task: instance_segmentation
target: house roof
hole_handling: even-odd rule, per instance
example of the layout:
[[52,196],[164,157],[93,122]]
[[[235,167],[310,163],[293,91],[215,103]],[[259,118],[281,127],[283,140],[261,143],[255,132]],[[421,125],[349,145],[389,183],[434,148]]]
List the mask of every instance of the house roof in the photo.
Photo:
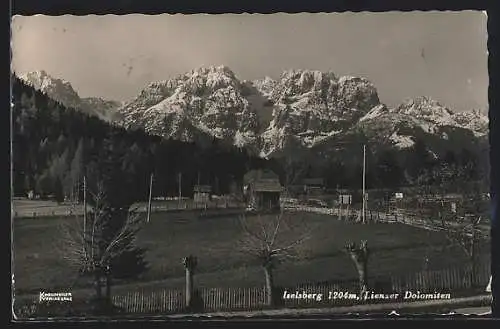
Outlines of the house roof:
[[260,180],[253,182],[252,187],[254,192],[281,192],[282,188],[278,180],[274,180],[268,179],[270,180]]

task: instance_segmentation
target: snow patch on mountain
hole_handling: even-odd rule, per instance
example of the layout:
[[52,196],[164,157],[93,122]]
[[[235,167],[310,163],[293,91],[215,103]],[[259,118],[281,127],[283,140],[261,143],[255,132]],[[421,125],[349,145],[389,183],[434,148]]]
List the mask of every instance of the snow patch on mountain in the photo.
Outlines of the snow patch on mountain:
[[389,108],[380,102],[376,88],[370,81],[362,77],[344,76],[338,77],[335,73],[301,69],[286,70],[276,80],[269,77],[252,81],[240,81],[227,66],[210,66],[196,69],[168,80],[151,83],[137,97],[120,108],[123,119],[122,124],[127,127],[140,127],[149,132],[164,136],[207,136],[227,141],[239,147],[247,147],[264,157],[270,157],[286,150],[301,148],[310,149],[320,145],[334,144],[346,134],[360,132],[376,143],[388,143],[400,148],[410,147],[415,141],[416,136],[435,135],[444,140],[450,139],[444,128],[460,128],[470,130],[477,136],[484,136],[487,132],[487,117],[476,112],[455,113],[445,106],[427,96],[407,100],[395,108]]
[[449,140],[449,135],[441,130],[446,127],[466,129],[472,131],[474,135],[478,137],[483,136],[488,133],[488,118],[477,111],[471,112],[455,113],[439,103],[427,97],[418,97],[411,100],[407,100],[396,108],[388,109],[384,105],[380,105],[372,109],[363,117],[359,121],[357,125],[375,140],[391,139],[392,134],[397,134],[402,130],[405,132],[401,135],[406,135],[420,131],[432,135],[437,135],[444,140]]
[[412,147],[415,143],[412,137],[411,136],[407,136],[399,135],[395,132],[390,136],[390,139],[394,144],[397,147],[401,149],[408,148]]
[[487,135],[489,130],[489,121],[488,116],[484,114],[477,110],[469,111],[454,113],[454,119],[457,125],[465,129],[471,130],[476,137],[482,137]]
[[267,76],[263,79],[259,80],[255,80],[251,82],[264,97],[271,97],[272,94],[276,86],[277,82],[277,81]]
[[453,111],[436,101],[428,97],[418,97],[406,101],[395,109],[394,108],[393,112],[410,116],[420,119],[430,124],[431,125],[426,127],[429,133],[436,133],[437,131],[434,127],[443,127],[447,126],[452,127],[456,127],[471,130],[477,137],[486,135],[488,132],[488,117],[478,111],[469,111],[457,113]]
[[70,82],[66,80],[53,77],[43,70],[39,70],[20,75],[19,78],[36,89],[44,93],[51,98],[70,108],[76,109],[88,114],[96,116],[106,121],[112,121],[118,119],[118,115],[116,111],[120,106],[120,102],[94,97],[81,98],[73,88]]
[[434,123],[441,126],[450,125],[454,125],[453,115],[454,115],[453,111],[442,105],[438,102],[428,97],[417,97],[412,99],[407,100],[400,105],[394,109],[394,112],[423,119],[426,121]]
[[60,102],[66,106],[73,108],[76,108],[80,102],[80,98],[69,82],[63,79],[59,79],[51,77],[44,69],[39,71],[33,71],[19,76],[19,78],[23,80],[36,89],[46,94],[50,97]]
[[369,120],[377,118],[385,114],[387,114],[390,112],[389,111],[385,104],[379,104],[373,108],[365,115],[359,119],[359,122],[363,122]]
[[[244,87],[227,66],[211,66],[196,69],[169,80],[153,83],[148,86],[132,101],[123,106],[119,111],[123,116],[123,125],[127,127],[142,127],[148,132],[164,136],[172,136],[171,129],[181,129],[166,123],[182,120],[190,124],[182,126],[186,129],[196,129],[210,136],[229,141],[236,141],[240,144],[245,142],[252,143],[257,143],[257,132],[260,126],[257,114],[248,101],[242,94]],[[187,131],[185,136],[190,136]]]
[[[325,72],[305,70],[289,70],[282,73],[280,80],[276,82],[269,80],[260,83],[259,88],[265,89],[261,86],[267,86],[266,93],[271,99],[274,105],[273,116],[268,128],[262,136],[264,154],[269,155],[286,147],[288,142],[298,140],[303,147],[310,148],[348,129],[360,118],[379,103],[377,92],[372,83],[365,79],[347,76],[338,78],[333,72]],[[274,90],[269,93],[269,86],[274,86]]]

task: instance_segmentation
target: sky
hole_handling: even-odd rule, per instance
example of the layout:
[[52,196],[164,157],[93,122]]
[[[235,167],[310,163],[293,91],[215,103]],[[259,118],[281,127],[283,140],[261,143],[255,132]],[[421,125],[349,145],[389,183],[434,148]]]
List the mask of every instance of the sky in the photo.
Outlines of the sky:
[[164,80],[202,66],[227,65],[240,79],[252,80],[266,77],[278,78],[285,69],[307,69],[334,72],[338,75],[363,76],[375,84],[382,102],[394,106],[409,98],[420,96],[428,96],[457,111],[476,109],[487,111],[488,70],[487,65],[487,16],[480,11],[436,12],[338,13],[265,14],[183,15],[166,15],[42,16],[14,16],[12,23],[12,69],[18,74],[42,69],[54,77],[68,80],[81,97],[100,97],[121,101],[131,100],[152,81]]

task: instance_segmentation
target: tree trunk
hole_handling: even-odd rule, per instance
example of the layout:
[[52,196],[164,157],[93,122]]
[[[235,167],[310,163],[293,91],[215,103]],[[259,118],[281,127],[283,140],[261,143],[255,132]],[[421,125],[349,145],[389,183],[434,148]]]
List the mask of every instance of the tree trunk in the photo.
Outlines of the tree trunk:
[[188,268],[186,266],[186,292],[185,290],[186,296],[186,304],[187,308],[191,308],[192,307],[193,293],[193,275],[192,271]]
[[266,301],[266,305],[271,307],[274,306],[273,290],[274,286],[274,281],[272,269],[270,266],[264,266],[265,279],[266,283],[265,288]]
[[363,295],[368,289],[367,270],[367,266],[366,262],[362,263],[358,261],[356,261],[356,266],[358,273],[360,294]]
[[97,268],[94,272],[94,284],[96,291],[96,297],[99,301],[102,298],[101,275],[100,271]]
[[476,282],[477,277],[476,261],[474,253],[471,257],[470,261],[471,267],[470,271],[471,286],[474,286]]
[[106,298],[107,302],[111,303],[111,293],[112,279],[110,271],[107,271],[106,274]]

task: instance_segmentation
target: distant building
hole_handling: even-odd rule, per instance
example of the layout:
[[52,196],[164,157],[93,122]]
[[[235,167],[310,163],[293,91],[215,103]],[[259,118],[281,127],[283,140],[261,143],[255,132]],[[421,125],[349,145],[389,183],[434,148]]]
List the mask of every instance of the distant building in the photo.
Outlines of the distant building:
[[308,195],[313,194],[320,194],[324,192],[325,188],[325,183],[323,178],[306,178],[302,180],[303,187],[303,191]]
[[246,174],[244,179],[245,183],[245,187],[244,187],[247,204],[250,208],[260,211],[279,210],[280,208],[280,199],[282,191],[282,187],[280,183],[277,175],[270,171],[262,171],[254,170]]
[[421,202],[430,203],[441,202],[439,203],[446,202],[446,203],[453,202],[458,202],[463,201],[464,198],[463,195],[457,194],[453,194],[449,193],[451,194],[437,195],[425,195],[420,197]]
[[209,185],[195,185],[193,189],[194,193],[194,194],[193,198],[195,203],[200,203],[205,204],[209,202],[211,198],[212,187]]

